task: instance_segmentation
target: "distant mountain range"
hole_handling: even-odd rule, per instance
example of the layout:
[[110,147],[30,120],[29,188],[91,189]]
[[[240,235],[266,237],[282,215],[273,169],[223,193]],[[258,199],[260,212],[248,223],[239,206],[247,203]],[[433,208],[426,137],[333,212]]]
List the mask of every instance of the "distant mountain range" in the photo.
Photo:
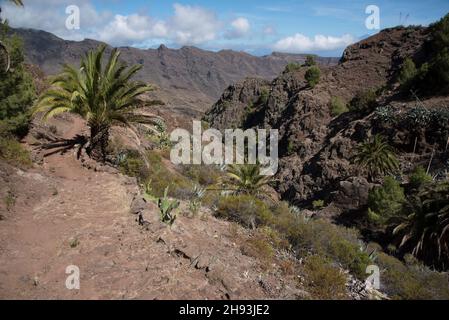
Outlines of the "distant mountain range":
[[[123,60],[130,64],[142,64],[143,68],[138,75],[139,79],[153,84],[158,87],[155,97],[162,100],[176,110],[189,112],[193,115],[202,113],[218,99],[226,87],[247,77],[258,77],[270,80],[278,76],[289,62],[304,63],[306,55],[277,53],[260,57],[241,52],[229,50],[222,50],[218,52],[207,51],[194,47],[183,47],[179,49],[170,49],[162,45],[157,49],[140,49],[129,47],[120,48]],[[30,29],[13,29],[13,32],[22,37],[24,41],[27,62],[37,66],[47,75],[55,74],[59,71],[63,63],[78,65],[81,58],[86,51],[96,48],[101,42],[88,39],[79,42],[64,40],[48,32]],[[338,62],[339,58],[329,58],[317,57],[318,63],[324,65],[333,65]],[[112,49],[109,45],[108,52]]]

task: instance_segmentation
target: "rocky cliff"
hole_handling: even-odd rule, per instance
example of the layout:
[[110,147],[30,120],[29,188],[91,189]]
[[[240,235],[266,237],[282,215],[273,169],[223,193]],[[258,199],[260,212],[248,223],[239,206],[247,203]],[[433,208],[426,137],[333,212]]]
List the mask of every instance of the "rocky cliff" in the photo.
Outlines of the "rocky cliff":
[[[373,109],[369,113],[347,112],[335,117],[331,112],[331,99],[337,97],[347,104],[358,93],[370,89],[376,92],[376,103],[378,107],[389,106],[399,114],[419,104],[431,108],[439,108],[449,104],[448,97],[430,98],[418,101],[401,98],[397,90],[396,77],[400,66],[406,57],[412,57],[416,59],[423,55],[422,48],[428,33],[427,28],[395,28],[382,31],[376,35],[348,47],[338,65],[334,66],[321,66],[321,80],[315,88],[309,88],[305,79],[306,68],[284,73],[270,83],[266,81],[251,79],[229,87],[218,101],[213,105],[204,118],[213,127],[220,129],[236,127],[263,127],[280,129],[280,167],[277,177],[277,190],[287,199],[302,205],[310,205],[313,200],[322,199],[337,210],[358,208],[365,203],[370,184],[363,178],[359,177],[359,169],[352,162],[358,144],[376,133],[383,133],[397,150],[403,171],[410,168],[411,136],[405,128],[394,130],[379,122]],[[435,134],[430,126],[427,138],[418,143],[421,154],[413,160],[427,165],[434,141]],[[441,150],[438,144],[437,150]]]

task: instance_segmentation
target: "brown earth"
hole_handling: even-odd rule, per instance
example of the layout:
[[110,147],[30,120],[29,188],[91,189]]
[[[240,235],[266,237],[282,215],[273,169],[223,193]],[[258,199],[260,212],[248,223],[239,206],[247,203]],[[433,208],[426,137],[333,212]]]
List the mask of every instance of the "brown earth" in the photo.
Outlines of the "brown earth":
[[[178,218],[172,228],[160,223],[156,206],[150,203],[144,209],[146,221],[142,227],[136,222],[137,216],[130,212],[131,200],[139,193],[135,180],[117,173],[114,169],[102,170],[103,166],[98,166],[97,170],[87,169],[75,156],[74,150],[62,154],[58,153],[43,158],[41,164],[27,170],[18,169],[5,164],[0,164],[1,195],[4,200],[8,195],[14,197],[14,203],[7,209],[1,201],[0,240],[0,299],[230,299],[258,299],[297,298],[304,295],[297,287],[297,280],[292,276],[281,276],[278,266],[263,267],[260,261],[242,253],[241,246],[250,236],[250,232],[232,223],[219,220],[204,212],[204,218],[189,218],[183,215],[181,208]],[[59,135],[67,139],[86,130],[84,122],[77,117],[66,116],[51,120]],[[67,275],[65,271],[68,265],[77,265],[80,270],[80,290],[68,290],[65,285]]]

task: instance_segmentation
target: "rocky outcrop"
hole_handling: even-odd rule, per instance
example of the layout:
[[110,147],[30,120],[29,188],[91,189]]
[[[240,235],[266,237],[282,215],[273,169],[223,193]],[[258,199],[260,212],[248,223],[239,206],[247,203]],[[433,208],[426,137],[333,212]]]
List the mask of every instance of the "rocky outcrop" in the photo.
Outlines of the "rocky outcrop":
[[[357,145],[378,131],[373,122],[373,115],[351,112],[335,117],[330,113],[330,102],[333,97],[339,97],[347,103],[359,92],[369,89],[378,90],[378,104],[383,105],[391,102],[395,97],[396,92],[388,88],[396,80],[396,73],[404,58],[420,56],[427,32],[425,28],[395,28],[385,30],[374,36],[352,45],[346,49],[338,66],[321,66],[321,80],[314,89],[309,89],[304,78],[307,67],[282,74],[270,84],[267,98],[256,97],[261,84],[256,82],[243,82],[228,88],[220,99],[207,113],[206,119],[214,127],[221,129],[235,126],[277,128],[280,134],[279,150],[280,158],[279,170],[276,179],[276,188],[283,197],[299,204],[311,204],[312,200],[323,199],[328,203],[335,202],[336,207],[349,210],[366,204],[368,191],[371,186],[366,180],[358,178],[360,171],[353,163]],[[243,112],[246,101],[240,98],[240,92],[252,92],[251,101],[260,101],[250,114]]]

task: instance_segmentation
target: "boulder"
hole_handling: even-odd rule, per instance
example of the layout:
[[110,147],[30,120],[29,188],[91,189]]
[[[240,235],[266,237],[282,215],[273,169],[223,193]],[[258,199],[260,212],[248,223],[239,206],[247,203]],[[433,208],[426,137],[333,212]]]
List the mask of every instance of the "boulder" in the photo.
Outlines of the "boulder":
[[350,210],[356,209],[367,204],[369,190],[372,188],[372,184],[369,183],[365,178],[361,177],[352,177],[345,181],[341,181],[339,185],[339,189],[334,198],[334,202],[338,207],[343,209]]
[[130,210],[132,214],[138,214],[144,211],[148,206],[147,202],[142,196],[138,195],[134,197],[132,201]]

